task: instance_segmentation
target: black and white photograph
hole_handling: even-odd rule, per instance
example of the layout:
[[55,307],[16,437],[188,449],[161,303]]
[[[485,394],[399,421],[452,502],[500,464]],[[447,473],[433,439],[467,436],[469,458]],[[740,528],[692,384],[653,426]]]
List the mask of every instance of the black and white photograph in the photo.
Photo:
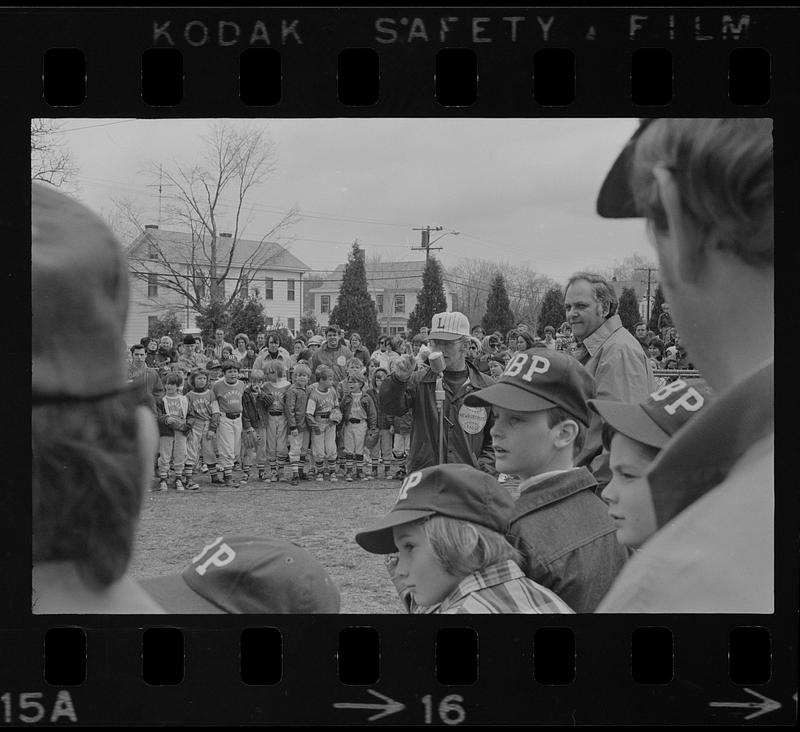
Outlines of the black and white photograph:
[[774,273],[772,120],[761,118],[434,118],[152,119],[58,117],[31,120],[33,614],[369,613],[378,614],[772,613],[774,609]]

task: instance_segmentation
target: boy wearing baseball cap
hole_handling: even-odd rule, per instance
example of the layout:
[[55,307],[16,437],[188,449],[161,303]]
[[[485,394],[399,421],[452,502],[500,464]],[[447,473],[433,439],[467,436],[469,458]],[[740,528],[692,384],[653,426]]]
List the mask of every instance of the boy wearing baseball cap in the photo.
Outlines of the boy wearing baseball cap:
[[447,463],[410,473],[404,481],[395,505],[389,514],[357,534],[355,539],[362,548],[377,555],[399,552],[393,578],[401,587],[401,594],[410,593],[413,612],[442,614],[501,613],[572,613],[570,609],[557,595],[526,577],[518,565],[519,554],[505,537],[513,506],[510,496],[488,475],[470,466]]
[[711,391],[703,379],[684,380],[679,379],[652,393],[644,403],[635,404],[601,400],[589,400],[589,406],[603,418],[602,437],[603,446],[610,454],[611,479],[601,494],[608,505],[608,514],[616,526],[618,543],[637,550],[658,529],[654,505],[646,477],[649,467],[672,436],[711,400]]
[[597,482],[586,467],[574,467],[574,459],[582,447],[591,416],[586,402],[595,396],[594,378],[573,356],[539,346],[514,354],[496,384],[468,396],[465,404],[492,406],[496,419],[491,431],[498,471],[521,476],[520,492],[510,520],[509,539],[523,554],[525,575],[554,591],[577,612],[593,612],[627,559],[627,551],[616,542],[614,525],[608,517],[605,505],[595,492]]

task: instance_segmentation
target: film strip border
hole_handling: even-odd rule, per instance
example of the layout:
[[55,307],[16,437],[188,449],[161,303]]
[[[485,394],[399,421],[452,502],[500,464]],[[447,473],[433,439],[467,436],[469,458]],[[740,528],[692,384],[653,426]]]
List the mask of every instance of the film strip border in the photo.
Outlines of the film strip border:
[[518,722],[587,724],[626,721],[674,724],[695,720],[723,724],[761,718],[768,723],[788,722],[797,714],[790,687],[774,686],[774,666],[791,662],[792,651],[774,644],[766,627],[715,618],[697,621],[662,618],[637,619],[630,633],[619,632],[611,623],[576,627],[553,618],[502,618],[502,628],[470,617],[466,626],[443,622],[389,623],[379,618],[363,623],[336,617],[334,623],[290,619],[278,625],[244,625],[238,617],[234,627],[210,629],[156,624],[146,628],[88,631],[76,626],[54,628],[38,633],[35,654],[28,639],[5,639],[6,653],[18,651],[16,667],[25,679],[40,678],[38,686],[0,689],[0,719],[6,723],[59,722],[121,723],[140,720],[182,724],[225,720],[230,723],[322,723],[357,724],[385,718],[387,723],[444,724]]
[[[342,9],[334,11],[286,8],[279,12],[239,9],[235,12],[181,8],[158,11],[116,11],[116,27],[99,13],[79,21],[64,15],[38,13],[36,33],[23,51],[25,62],[15,80],[27,90],[42,89],[42,107],[73,115],[100,106],[108,116],[135,112],[148,116],[198,115],[211,106],[233,116],[323,115],[327,114],[395,116],[445,114],[569,115],[573,113],[622,114],[617,105],[625,105],[627,116],[679,115],[708,117],[714,107],[717,114],[753,114],[774,99],[774,89],[790,84],[796,72],[789,59],[774,58],[787,50],[774,43],[780,12],[763,9],[554,9]],[[31,31],[33,17],[10,17],[9,36]],[[105,38],[97,29],[112,28]],[[107,37],[114,34],[113,50]]]
[[[28,562],[10,555],[1,560],[9,591],[0,599],[0,656],[0,723],[348,723],[466,724],[515,722],[594,723],[795,723],[797,715],[796,528],[778,495],[777,525],[796,533],[778,532],[776,614],[772,616],[503,618],[289,617],[262,623],[256,618],[83,619],[30,616]],[[6,141],[12,143],[8,179],[25,183],[26,138],[30,117],[45,116],[569,116],[773,116],[777,134],[798,112],[798,21],[796,8],[736,9],[408,9],[139,9],[104,11],[2,11],[7,40],[0,52],[9,74],[3,87],[7,102]],[[6,499],[7,537],[14,546],[30,546],[30,521],[15,509],[27,502]],[[22,185],[8,189],[12,210],[24,198]],[[784,152],[775,160],[778,174],[793,162]]]

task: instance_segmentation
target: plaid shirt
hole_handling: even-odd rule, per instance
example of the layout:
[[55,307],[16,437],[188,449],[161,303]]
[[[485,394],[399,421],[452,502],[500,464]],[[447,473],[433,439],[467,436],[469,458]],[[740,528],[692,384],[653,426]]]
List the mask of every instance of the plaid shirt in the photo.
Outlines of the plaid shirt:
[[515,562],[508,560],[490,566],[482,570],[474,572],[463,579],[448,597],[443,600],[439,605],[425,608],[417,607],[414,612],[422,614],[489,614],[512,613],[543,614],[553,613],[564,614],[574,613],[555,593],[527,578]]

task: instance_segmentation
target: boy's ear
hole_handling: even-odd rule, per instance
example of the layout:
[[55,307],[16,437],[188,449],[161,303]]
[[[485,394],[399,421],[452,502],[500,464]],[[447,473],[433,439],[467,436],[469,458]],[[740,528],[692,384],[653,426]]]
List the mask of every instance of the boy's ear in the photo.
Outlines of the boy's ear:
[[579,427],[576,421],[569,419],[561,422],[554,427],[555,434],[554,447],[561,449],[568,447],[574,442],[579,432]]

